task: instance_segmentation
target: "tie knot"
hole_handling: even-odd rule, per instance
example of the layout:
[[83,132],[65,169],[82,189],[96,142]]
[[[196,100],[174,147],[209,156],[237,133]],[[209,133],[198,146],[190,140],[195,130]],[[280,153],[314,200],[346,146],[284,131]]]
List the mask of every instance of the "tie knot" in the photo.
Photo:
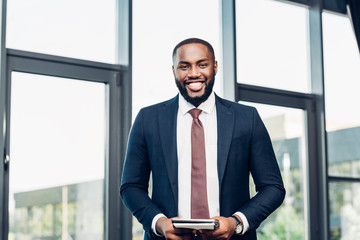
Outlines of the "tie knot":
[[194,108],[190,110],[189,111],[189,112],[193,118],[194,119],[198,119],[199,116],[202,111],[201,109]]

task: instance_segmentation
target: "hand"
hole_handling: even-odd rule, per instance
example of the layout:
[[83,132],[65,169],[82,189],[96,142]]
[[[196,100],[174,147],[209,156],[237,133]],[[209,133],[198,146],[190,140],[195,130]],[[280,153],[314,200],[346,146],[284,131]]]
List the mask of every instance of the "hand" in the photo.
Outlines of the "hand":
[[231,238],[234,235],[236,226],[236,221],[231,217],[225,218],[227,217],[222,217],[218,216],[213,218],[219,220],[219,228],[216,230],[203,230],[201,235],[202,239],[203,240],[214,240],[218,239],[219,240],[227,240]]
[[166,217],[160,217],[156,223],[156,230],[159,234],[163,235],[166,239],[171,240],[191,240],[193,235],[193,231],[190,229],[175,229],[173,226],[171,219],[170,219]]

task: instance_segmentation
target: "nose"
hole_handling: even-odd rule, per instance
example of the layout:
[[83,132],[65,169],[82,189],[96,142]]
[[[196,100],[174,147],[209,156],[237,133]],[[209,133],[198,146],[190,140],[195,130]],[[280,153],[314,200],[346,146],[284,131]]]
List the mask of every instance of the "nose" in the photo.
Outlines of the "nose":
[[200,77],[200,72],[198,68],[196,67],[192,67],[189,72],[188,75],[189,78],[196,78]]

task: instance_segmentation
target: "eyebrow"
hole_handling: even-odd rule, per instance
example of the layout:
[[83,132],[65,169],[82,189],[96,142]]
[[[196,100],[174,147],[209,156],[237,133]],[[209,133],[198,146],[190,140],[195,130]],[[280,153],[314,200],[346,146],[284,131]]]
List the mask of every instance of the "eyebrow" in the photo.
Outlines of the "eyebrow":
[[[204,62],[205,61],[209,61],[209,59],[207,58],[203,58],[205,59],[201,59],[196,62],[197,63]],[[189,64],[189,62],[187,61],[179,61],[178,65],[181,64]]]

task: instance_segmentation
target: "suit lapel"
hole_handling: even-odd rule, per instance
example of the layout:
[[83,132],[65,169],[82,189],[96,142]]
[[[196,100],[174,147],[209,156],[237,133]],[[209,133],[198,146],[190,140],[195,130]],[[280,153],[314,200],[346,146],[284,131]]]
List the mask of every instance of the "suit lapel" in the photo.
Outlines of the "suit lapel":
[[178,100],[178,96],[177,96],[165,103],[159,110],[159,114],[158,118],[159,122],[160,136],[164,159],[165,159],[165,163],[172,189],[175,201],[177,207],[178,203],[178,173],[177,150],[177,142],[176,138],[177,124]]
[[216,106],[217,116],[218,146],[218,174],[220,190],[221,192],[222,181],[224,174],[228,157],[229,150],[230,148],[233,131],[234,125],[234,114],[232,110],[228,104],[216,95]]

